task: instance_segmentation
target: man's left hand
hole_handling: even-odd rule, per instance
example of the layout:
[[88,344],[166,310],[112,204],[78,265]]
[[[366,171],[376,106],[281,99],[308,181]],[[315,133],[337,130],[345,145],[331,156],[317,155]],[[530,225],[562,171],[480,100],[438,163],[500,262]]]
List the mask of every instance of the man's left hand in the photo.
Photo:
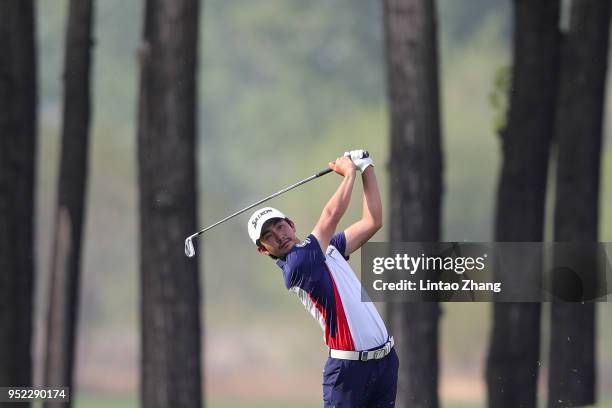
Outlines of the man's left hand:
[[373,161],[369,155],[366,151],[362,149],[358,149],[343,153],[345,157],[350,157],[352,161],[355,165],[360,171],[362,173],[370,166],[374,166]]

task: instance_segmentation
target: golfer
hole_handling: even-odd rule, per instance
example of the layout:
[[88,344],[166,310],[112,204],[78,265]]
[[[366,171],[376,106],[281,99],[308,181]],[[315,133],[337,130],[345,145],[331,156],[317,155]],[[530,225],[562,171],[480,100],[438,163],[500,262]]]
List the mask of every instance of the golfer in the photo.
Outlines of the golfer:
[[[382,208],[380,194],[371,158],[361,150],[354,150],[329,163],[329,167],[344,178],[325,207],[311,234],[303,240],[297,238],[295,224],[281,212],[271,207],[265,207],[254,212],[248,223],[248,234],[260,253],[271,256],[282,270],[286,288],[296,294],[305,307],[320,325],[324,333],[324,339],[330,351],[323,373],[323,398],[325,407],[394,407],[395,401],[399,361],[394,349],[394,343],[374,305],[369,301],[362,301],[362,286],[347,261],[350,254],[358,249],[380,229],[382,224]],[[336,229],[349,204],[357,169],[362,173],[363,189],[363,209],[361,219],[342,232],[336,233]]]

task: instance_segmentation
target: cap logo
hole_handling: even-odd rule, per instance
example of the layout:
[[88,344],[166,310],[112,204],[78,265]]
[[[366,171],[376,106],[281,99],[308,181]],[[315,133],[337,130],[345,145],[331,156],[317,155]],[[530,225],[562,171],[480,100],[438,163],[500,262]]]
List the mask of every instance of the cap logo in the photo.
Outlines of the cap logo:
[[261,218],[264,215],[273,211],[270,209],[266,209],[257,215],[255,219],[252,220],[252,224],[254,229],[256,229],[258,222]]

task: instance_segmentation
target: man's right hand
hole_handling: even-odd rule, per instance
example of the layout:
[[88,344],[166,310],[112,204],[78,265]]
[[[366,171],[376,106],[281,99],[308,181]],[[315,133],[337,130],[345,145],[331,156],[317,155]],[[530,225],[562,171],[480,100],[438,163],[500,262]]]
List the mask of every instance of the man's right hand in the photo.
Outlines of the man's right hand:
[[343,176],[349,175],[350,174],[354,175],[357,169],[350,157],[345,156],[341,157],[338,157],[336,160],[329,163],[329,167],[337,173]]

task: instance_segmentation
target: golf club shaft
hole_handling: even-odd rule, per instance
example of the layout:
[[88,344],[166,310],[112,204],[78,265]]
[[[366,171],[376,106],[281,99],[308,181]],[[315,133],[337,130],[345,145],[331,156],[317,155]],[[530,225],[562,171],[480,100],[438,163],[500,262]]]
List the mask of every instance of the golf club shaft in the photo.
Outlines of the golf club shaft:
[[220,224],[242,213],[279,195],[291,190],[312,180],[322,176],[329,173],[334,170],[327,168],[311,176],[296,183],[281,190],[258,201],[226,217],[215,223],[192,235],[190,238],[193,237],[198,236]]

